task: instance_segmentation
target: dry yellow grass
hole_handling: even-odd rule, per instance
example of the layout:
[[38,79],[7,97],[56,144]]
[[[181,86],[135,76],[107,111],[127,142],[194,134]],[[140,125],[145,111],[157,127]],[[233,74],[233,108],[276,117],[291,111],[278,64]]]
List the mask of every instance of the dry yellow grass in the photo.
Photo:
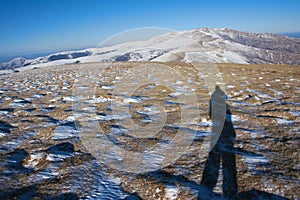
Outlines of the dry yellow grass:
[[[27,186],[28,182],[32,185],[37,184],[36,195],[38,199],[49,195],[54,197],[61,192],[69,192],[74,185],[78,185],[78,176],[72,174],[72,170],[79,173],[81,167],[87,165],[86,174],[86,179],[79,179],[81,185],[93,185],[89,162],[94,159],[87,151],[78,138],[55,139],[54,134],[55,129],[69,122],[70,117],[74,115],[72,101],[64,98],[73,96],[73,85],[77,75],[85,76],[92,75],[100,82],[95,93],[95,98],[100,98],[114,99],[113,88],[104,90],[101,86],[116,86],[116,77],[121,77],[134,68],[145,64],[150,65],[163,64],[175,70],[190,80],[198,100],[199,111],[203,120],[209,119],[208,114],[210,95],[205,80],[198,75],[199,68],[195,68],[193,64],[177,63],[145,63],[133,62],[131,63],[96,63],[58,66],[36,69],[13,74],[0,76],[2,93],[0,98],[1,110],[0,121],[13,126],[0,138],[1,150],[1,163],[0,172],[5,174],[8,170],[5,163],[12,152],[16,149],[24,149],[28,154],[22,163],[23,168],[24,172],[18,175],[16,181],[14,176],[8,176],[0,178],[1,183],[6,183],[0,187],[0,191],[10,191]],[[238,186],[240,192],[254,189],[261,190],[293,199],[300,198],[299,177],[299,144],[300,122],[299,118],[300,106],[300,67],[285,65],[251,65],[229,64],[216,64],[225,84],[226,93],[229,97],[228,101],[231,111],[235,118],[233,122],[237,136],[235,143]],[[172,183],[179,188],[177,199],[196,199],[195,195],[188,184],[200,185],[202,174],[207,155],[201,155],[200,147],[203,141],[203,137],[196,137],[189,149],[175,162],[159,171],[159,175],[152,173],[138,175],[119,171],[100,164],[102,170],[114,177],[120,178],[120,184],[125,191],[136,194],[144,199],[166,199],[166,191],[165,184]],[[156,144],[163,136],[172,139],[177,130],[167,126],[179,122],[181,107],[177,98],[169,97],[175,90],[169,87],[155,85],[150,89],[140,88],[132,95],[147,97],[141,102],[131,102],[130,114],[134,122],[142,126],[148,125],[143,121],[146,117],[138,113],[144,111],[147,106],[163,106],[167,115],[165,126],[150,139],[134,139],[123,135],[115,136],[122,148],[135,151],[142,151]],[[60,162],[55,180],[39,182],[35,178],[42,170],[47,168],[51,162],[41,158],[34,171],[25,171],[24,167],[34,152],[43,152],[47,154],[46,149],[62,142],[71,142],[75,147],[76,153]],[[251,170],[245,160],[245,152],[260,155],[268,159],[268,164],[256,166]],[[113,111],[108,109],[110,103],[105,101],[96,103],[96,114],[112,115]],[[116,120],[100,120],[99,123],[105,134],[109,134]],[[80,190],[76,190],[77,195],[81,197],[87,196],[91,191],[90,187]],[[214,191],[222,193],[220,179]],[[208,127],[197,127],[202,131],[209,131]],[[19,99],[28,101],[23,104],[15,101]],[[174,104],[165,104],[171,100]]]

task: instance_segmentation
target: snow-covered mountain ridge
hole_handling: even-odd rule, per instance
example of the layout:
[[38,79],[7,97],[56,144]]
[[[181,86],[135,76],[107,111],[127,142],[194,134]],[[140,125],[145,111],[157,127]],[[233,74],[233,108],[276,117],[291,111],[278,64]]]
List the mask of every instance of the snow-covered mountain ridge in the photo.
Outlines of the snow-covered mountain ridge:
[[78,51],[72,51],[55,53],[50,55],[33,59],[16,58],[8,62],[0,64],[0,70],[12,70],[16,68],[30,68],[74,63],[124,61],[159,61],[163,62],[176,61],[210,63],[230,63],[253,64],[262,64],[266,63],[273,64],[285,64],[300,65],[300,39],[268,33],[249,33],[225,28],[219,29],[202,28],[185,31],[171,32],[156,36],[148,40],[128,42],[107,47],[90,48]]

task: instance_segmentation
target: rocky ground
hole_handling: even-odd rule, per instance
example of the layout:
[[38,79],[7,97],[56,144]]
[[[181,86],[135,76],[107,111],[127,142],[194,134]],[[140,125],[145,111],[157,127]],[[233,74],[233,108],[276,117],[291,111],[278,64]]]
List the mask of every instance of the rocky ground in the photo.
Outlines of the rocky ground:
[[[130,83],[136,80],[128,71],[138,74],[138,67],[145,64],[153,69],[161,63],[128,63],[98,63],[69,65],[35,69],[1,76],[0,101],[0,199],[183,199],[223,199],[221,169],[217,184],[213,191],[209,192],[201,184],[204,168],[208,155],[202,150],[204,138],[211,134],[212,123],[209,117],[209,104],[212,81],[217,80],[210,77],[210,73],[222,82],[213,82],[219,85],[227,95],[227,102],[230,107],[232,125],[236,134],[233,147],[239,193],[234,199],[256,198],[267,199],[277,198],[300,199],[299,181],[300,159],[299,153],[300,121],[300,70],[299,66],[277,65],[254,65],[220,64],[212,71],[207,70],[213,65],[196,65],[180,63],[163,63],[169,71],[149,71],[149,75],[139,78],[156,81],[167,84],[149,84],[146,80],[144,85],[136,88]],[[175,140],[179,132],[193,137],[190,143],[179,144],[185,151],[181,152],[179,148],[163,152],[160,158],[154,156],[147,159],[155,169],[159,159],[168,160],[165,165],[153,171],[145,171],[141,173],[133,173],[133,163],[125,164],[123,169],[106,161],[105,156],[112,155],[102,153],[95,155],[80,136],[85,130],[81,122],[87,119],[97,122],[101,130],[95,129],[98,138],[109,137],[111,144],[125,150],[121,155],[122,159],[137,160],[131,154],[123,155],[127,152],[144,152],[158,144]],[[133,137],[130,132],[132,127],[126,127],[126,120],[130,119],[147,133],[147,125],[152,123],[160,125],[161,116],[165,117],[161,128],[149,137]],[[180,98],[183,97],[197,97],[197,102],[191,106]],[[181,122],[184,112],[191,113],[192,120]],[[128,108],[128,114],[120,111],[124,106]],[[182,75],[184,81],[178,80],[177,73]],[[125,77],[131,81],[121,84]],[[133,93],[122,93],[120,88]],[[200,115],[193,116],[194,112]]]

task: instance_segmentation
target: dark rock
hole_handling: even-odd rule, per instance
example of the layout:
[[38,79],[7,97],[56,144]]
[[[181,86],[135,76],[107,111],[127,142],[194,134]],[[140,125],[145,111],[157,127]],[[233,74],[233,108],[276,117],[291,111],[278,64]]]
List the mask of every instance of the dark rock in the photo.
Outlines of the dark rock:
[[73,153],[74,151],[74,145],[72,143],[66,142],[62,142],[64,143],[60,143],[47,149],[46,152],[51,153],[64,152]]

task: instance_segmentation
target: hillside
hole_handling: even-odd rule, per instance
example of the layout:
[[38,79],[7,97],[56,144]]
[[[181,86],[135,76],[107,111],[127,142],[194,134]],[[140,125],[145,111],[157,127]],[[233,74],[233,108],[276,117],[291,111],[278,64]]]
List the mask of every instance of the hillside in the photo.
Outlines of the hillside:
[[299,65],[300,49],[300,39],[267,33],[263,34],[243,32],[224,28],[222,29],[215,29],[204,28],[185,31],[171,32],[156,36],[148,40],[128,42],[107,47],[98,47],[77,51],[61,52],[42,57],[27,60],[22,57],[0,65],[0,69],[5,70],[12,70],[16,68],[28,69],[37,67],[58,65],[70,63],[105,62],[120,61],[159,61],[163,62],[180,61],[189,63],[193,62],[206,63],[224,63],[257,64],[286,64]]
[[[209,64],[195,65],[183,63],[131,62],[114,62],[53,66],[0,76],[1,85],[0,108],[0,170],[1,176],[0,199],[28,198],[33,195],[38,199],[92,198],[134,199],[224,199],[223,179],[228,184],[237,183],[234,189],[238,193],[235,199],[299,199],[299,154],[300,107],[299,80],[300,68],[295,66],[263,65],[221,64],[217,66]],[[219,162],[212,163],[210,169],[218,174],[216,186],[212,191],[206,189],[202,183],[204,178],[210,178],[204,171],[209,156],[202,148],[206,138],[211,136],[213,123],[209,116],[210,93],[214,92],[215,84],[219,85],[227,96],[228,107],[226,116],[225,133],[232,133],[230,141],[224,137],[232,152],[223,159],[222,164],[230,160],[230,176],[224,176]],[[180,134],[184,134],[183,140],[176,139]],[[173,140],[176,144],[174,148],[169,148]],[[161,70],[155,70],[158,65]],[[160,155],[154,154],[158,150]]]

